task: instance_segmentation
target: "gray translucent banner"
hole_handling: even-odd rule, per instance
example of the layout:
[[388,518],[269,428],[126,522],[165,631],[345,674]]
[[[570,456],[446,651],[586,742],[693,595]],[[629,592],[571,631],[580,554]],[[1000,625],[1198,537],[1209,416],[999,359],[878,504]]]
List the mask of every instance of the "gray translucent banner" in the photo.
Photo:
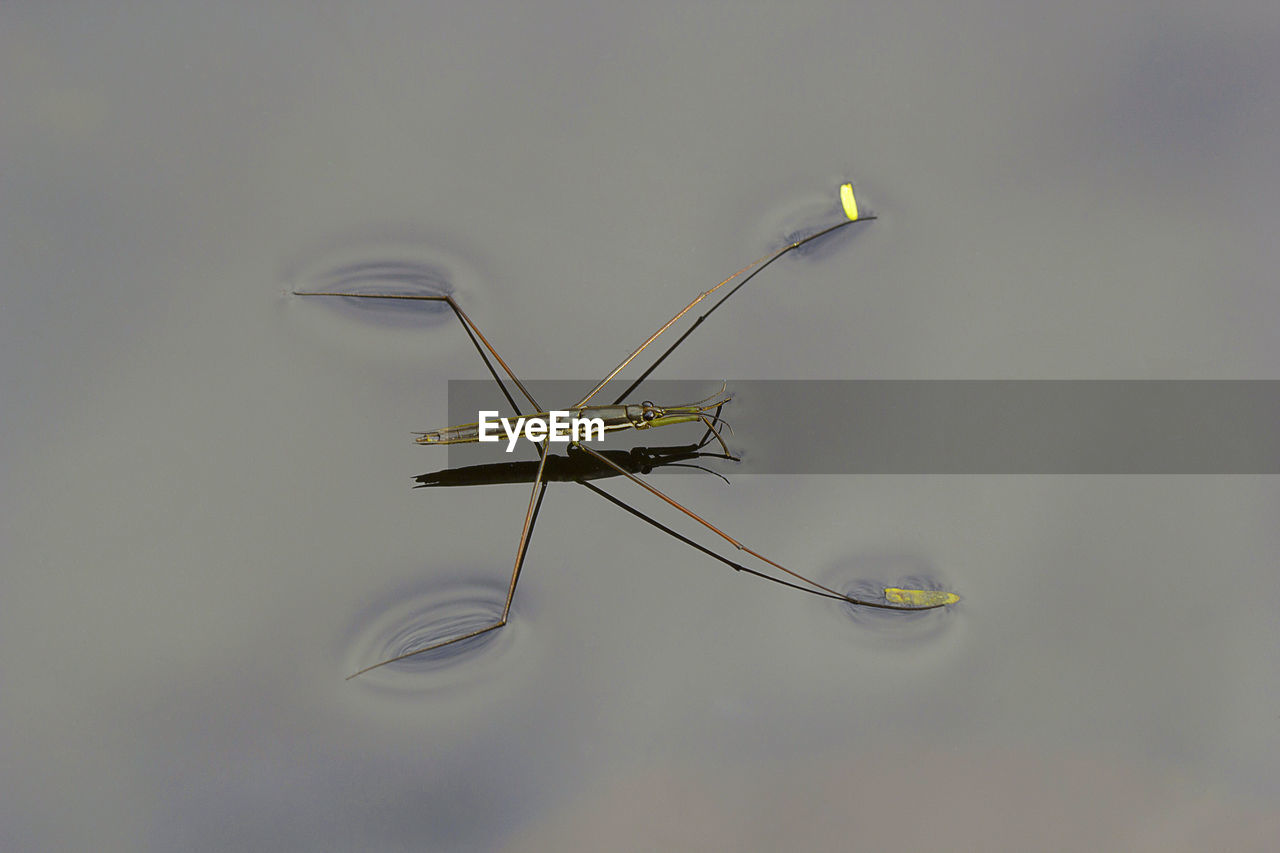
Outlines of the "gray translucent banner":
[[[787,474],[1278,474],[1280,465],[1280,381],[1002,380],[743,381],[732,381],[726,390],[735,396],[721,414],[735,429],[723,437],[742,464],[714,463],[726,473]],[[480,409],[512,413],[491,379],[449,382],[449,425],[474,422]],[[628,403],[649,399],[660,405],[687,404],[717,392],[720,381],[655,381],[628,397]],[[706,429],[688,424],[612,435],[598,448],[681,445],[697,442]],[[514,453],[505,453],[503,444],[453,445],[448,455],[449,466],[532,459],[531,447],[524,440]],[[529,381],[525,384],[544,409],[572,406],[595,381]],[[627,385],[618,381],[592,403],[609,404]],[[529,408],[516,389],[510,389],[527,415]],[[714,441],[703,450],[718,451]]]

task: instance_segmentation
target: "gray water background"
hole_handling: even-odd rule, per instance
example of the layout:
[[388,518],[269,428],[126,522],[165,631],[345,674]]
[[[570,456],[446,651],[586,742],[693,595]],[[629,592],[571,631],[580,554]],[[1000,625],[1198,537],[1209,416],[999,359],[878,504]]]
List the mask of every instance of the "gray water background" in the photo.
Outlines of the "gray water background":
[[[503,596],[528,491],[519,485],[413,492],[412,478],[441,464],[408,433],[447,425],[448,381],[485,375],[459,328],[430,312],[376,311],[290,297],[288,289],[353,265],[396,263],[447,286],[523,375],[550,379],[601,375],[694,294],[830,214],[836,185],[851,178],[878,219],[827,248],[776,264],[692,337],[660,374],[675,379],[1276,379],[1280,360],[1277,217],[1280,163],[1280,13],[1271,2],[477,4],[9,3],[0,8],[0,845],[6,851],[631,849],[1266,850],[1280,833],[1280,668],[1276,667],[1280,486],[1274,476],[814,476],[662,477],[663,487],[766,554],[840,586],[915,578],[960,592],[963,602],[938,618],[885,621],[738,576],[569,484],[550,488],[508,627],[455,659],[343,680],[381,648],[442,618],[484,616]],[[806,439],[753,433],[751,419],[734,424],[744,444]]]

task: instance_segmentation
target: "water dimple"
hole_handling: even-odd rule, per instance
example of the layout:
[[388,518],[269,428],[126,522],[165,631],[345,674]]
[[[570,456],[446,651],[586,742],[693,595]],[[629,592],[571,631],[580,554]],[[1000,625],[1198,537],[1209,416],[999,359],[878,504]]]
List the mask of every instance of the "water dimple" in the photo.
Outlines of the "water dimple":
[[452,311],[443,299],[405,298],[381,299],[368,297],[376,294],[400,297],[442,297],[454,295],[457,290],[456,281],[467,276],[458,263],[423,247],[378,241],[330,247],[296,266],[287,276],[291,290],[301,293],[336,293],[367,294],[367,296],[329,297],[325,301],[352,316],[386,325],[418,326],[448,321]]
[[[501,617],[507,589],[496,584],[457,582],[436,586],[397,600],[357,628],[344,662],[352,673],[371,666],[492,625]],[[514,632],[511,623],[501,628],[383,665],[360,674],[354,681],[376,686],[418,690],[443,684],[441,676],[451,671],[470,669],[476,671],[481,660],[487,663],[510,647]]]
[[[774,237],[778,249],[799,241],[827,228],[847,221],[837,194],[833,192],[828,194],[809,194],[792,202],[769,216],[766,221],[777,223],[770,231],[774,235],[781,233],[785,235],[781,241]],[[865,225],[855,224],[813,241],[791,251],[788,256],[817,260],[823,259],[843,249]],[[864,210],[862,219],[869,212]]]
[[[899,644],[905,641],[921,641],[938,635],[951,621],[954,605],[924,610],[895,610],[841,602],[839,607],[846,617],[860,627],[894,644]],[[936,578],[916,564],[913,571],[908,565],[899,565],[895,571],[894,561],[878,561],[877,577],[865,577],[832,586],[839,592],[850,597],[871,602],[884,602],[884,588],[895,588],[943,591],[951,591]],[[900,560],[901,563],[909,564],[917,561]]]

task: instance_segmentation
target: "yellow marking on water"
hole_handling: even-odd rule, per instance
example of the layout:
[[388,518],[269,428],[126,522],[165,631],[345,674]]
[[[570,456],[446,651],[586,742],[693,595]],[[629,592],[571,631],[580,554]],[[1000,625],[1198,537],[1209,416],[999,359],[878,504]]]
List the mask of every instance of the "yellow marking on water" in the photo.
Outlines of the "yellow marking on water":
[[851,182],[840,186],[840,196],[843,208],[849,220],[856,221],[859,217],[859,213]]
[[916,607],[932,607],[952,604],[959,601],[959,595],[940,590],[927,590],[892,588],[884,588],[884,596],[887,603],[901,606]]

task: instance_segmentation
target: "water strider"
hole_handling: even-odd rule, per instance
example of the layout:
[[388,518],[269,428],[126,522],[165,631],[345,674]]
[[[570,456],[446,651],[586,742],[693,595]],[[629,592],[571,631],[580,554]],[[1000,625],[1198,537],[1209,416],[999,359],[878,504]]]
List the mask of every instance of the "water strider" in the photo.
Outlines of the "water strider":
[[[695,298],[652,334],[567,411],[570,415],[602,419],[605,431],[644,430],[679,423],[701,423],[707,428],[698,450],[714,437],[724,451],[723,458],[732,458],[718,430],[720,411],[730,398],[722,392],[692,404],[660,406],[648,401],[637,404],[622,402],[713,312],[757,274],[789,252],[857,222],[875,220],[874,216],[860,216],[851,183],[839,188],[844,220],[793,242],[751,263]],[[913,612],[944,607],[960,600],[955,594],[939,590],[884,588],[882,600],[874,601],[848,596],[806,577],[759,553],[642,479],[615,456],[594,449],[578,440],[570,446],[592,457],[601,469],[627,478],[741,551],[795,580],[789,581],[739,564],[683,536],[582,478],[574,480],[683,542],[737,569],[801,591],[865,607]],[[539,404],[471,318],[464,312],[450,294],[432,295],[294,290],[295,295],[445,302],[453,310],[509,404],[519,414],[522,410],[489,359],[490,355],[532,408],[532,418],[546,418],[551,412]],[[539,456],[502,615],[494,623],[367,666],[347,678],[352,678],[376,668],[499,629],[506,624],[534,526],[547,485],[547,463],[551,440],[541,440]],[[618,374],[693,308],[732,282],[736,282],[609,405],[591,403]],[[444,445],[481,441],[480,422],[416,434],[417,444]]]

